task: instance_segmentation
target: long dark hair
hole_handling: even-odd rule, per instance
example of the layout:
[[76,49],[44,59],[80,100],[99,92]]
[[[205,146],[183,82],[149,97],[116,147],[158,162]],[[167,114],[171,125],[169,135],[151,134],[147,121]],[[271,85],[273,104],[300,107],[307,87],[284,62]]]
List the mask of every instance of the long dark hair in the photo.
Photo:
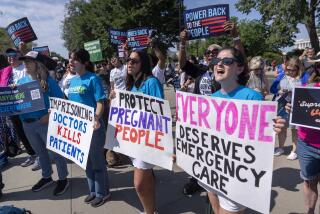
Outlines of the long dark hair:
[[246,86],[247,83],[250,77],[249,73],[249,69],[248,64],[245,58],[245,57],[241,51],[233,47],[223,47],[219,52],[220,54],[220,52],[225,50],[230,51],[234,58],[238,61],[237,63],[239,67],[244,67],[243,71],[238,75],[238,81],[237,79],[238,84],[245,86]]
[[6,56],[5,56],[1,54],[0,55],[0,69],[2,69],[8,66],[9,66],[9,64]]
[[143,73],[140,75],[139,79],[135,80],[134,79],[132,75],[128,74],[127,73],[126,80],[126,86],[127,90],[131,90],[133,86],[137,87],[138,88],[141,86],[142,82],[152,75],[152,71],[150,61],[150,59],[147,53],[141,50],[137,50],[132,52],[133,54],[133,52],[138,54],[141,62],[141,67],[139,72]]
[[86,70],[94,73],[94,66],[92,62],[90,60],[90,55],[88,51],[84,49],[74,49],[76,50],[72,50],[69,54],[69,58],[71,58],[71,54],[74,54],[75,59],[85,65],[85,68]]

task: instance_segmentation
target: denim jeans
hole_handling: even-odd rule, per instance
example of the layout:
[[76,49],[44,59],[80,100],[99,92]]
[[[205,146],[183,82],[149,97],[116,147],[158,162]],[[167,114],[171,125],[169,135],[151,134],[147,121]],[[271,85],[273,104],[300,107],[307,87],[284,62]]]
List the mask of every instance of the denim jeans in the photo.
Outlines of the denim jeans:
[[315,147],[311,146],[299,139],[298,138],[297,149],[297,153],[300,165],[300,175],[303,180],[313,180],[317,178],[320,174],[320,149]]
[[93,133],[88,159],[86,170],[86,174],[89,188],[90,194],[101,198],[108,195],[110,190],[109,189],[109,182],[104,153],[104,147],[106,134],[105,130],[105,126],[102,120],[100,118],[100,124],[101,124],[100,128],[94,131]]
[[47,150],[46,145],[48,128],[48,124],[42,124],[38,121],[30,123],[23,122],[23,127],[26,135],[33,149],[36,153],[37,156],[39,156],[39,160],[42,171],[42,177],[45,178],[50,178],[53,172],[50,158],[54,160],[56,164],[59,180],[63,180],[66,179],[68,174],[67,165],[66,159],[60,155],[51,151]]

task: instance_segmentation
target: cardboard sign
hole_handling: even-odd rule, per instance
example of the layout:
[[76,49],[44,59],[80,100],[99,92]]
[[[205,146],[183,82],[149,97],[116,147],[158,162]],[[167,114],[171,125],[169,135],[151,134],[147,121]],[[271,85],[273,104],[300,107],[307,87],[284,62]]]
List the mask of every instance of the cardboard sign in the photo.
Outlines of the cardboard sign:
[[189,33],[189,40],[218,36],[226,33],[223,27],[224,23],[230,19],[229,14],[229,4],[221,4],[219,5],[213,5],[184,11],[184,22],[187,29]]
[[128,30],[127,35],[128,39],[128,43],[129,47],[136,48],[134,49],[139,49],[146,48],[147,44],[148,46],[149,29],[147,28],[135,28],[137,29],[132,29]]
[[27,43],[32,41],[37,40],[37,37],[33,30],[31,25],[28,20],[27,17],[25,17],[15,21],[7,26],[6,30],[9,36],[13,42],[16,47],[18,47],[20,42],[22,42]]
[[162,167],[167,169],[172,170],[173,139],[172,132],[172,122],[169,101],[138,93],[116,90],[116,98],[112,99],[110,109],[105,148],[124,154],[130,157],[139,159],[145,162]]
[[45,105],[42,92],[39,83],[36,81],[34,81],[29,83],[18,85],[17,88],[13,89],[10,87],[0,87],[0,115],[1,117],[21,114],[33,112],[45,109]]
[[187,93],[176,91],[177,118],[176,129],[176,148],[177,164],[189,174],[198,180],[203,184],[208,191],[214,191],[219,192],[234,201],[245,206],[263,213],[269,213],[270,206],[271,186],[272,179],[275,138],[272,119],[276,116],[277,108],[277,102],[223,99]]
[[91,142],[93,132],[94,118],[94,108],[87,106],[83,104],[58,98],[50,97],[50,114],[47,138],[47,149],[57,153],[70,160],[74,162],[82,168],[86,170],[87,163]]
[[109,28],[109,35],[111,43],[117,45],[121,45],[125,43],[127,39],[127,32],[125,31],[114,29],[113,28]]
[[95,40],[90,42],[84,43],[84,49],[88,51],[90,55],[90,61],[95,62],[104,60],[103,59],[102,52],[99,40]]
[[318,87],[295,87],[293,91],[292,110],[292,112],[290,116],[290,124],[296,125],[304,127],[316,129],[320,130],[320,88]]
[[35,51],[39,52],[40,54],[45,55],[49,57],[50,55],[49,47],[47,46],[42,46],[40,47],[33,47],[32,50]]

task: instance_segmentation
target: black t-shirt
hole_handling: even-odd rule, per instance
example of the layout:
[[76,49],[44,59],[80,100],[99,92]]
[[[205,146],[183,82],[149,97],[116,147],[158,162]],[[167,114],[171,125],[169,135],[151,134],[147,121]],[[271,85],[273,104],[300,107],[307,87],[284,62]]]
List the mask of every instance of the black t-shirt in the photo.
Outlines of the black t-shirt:
[[221,88],[220,83],[216,82],[212,73],[207,70],[209,70],[208,66],[206,66],[202,64],[196,64],[198,65],[193,64],[188,61],[187,61],[185,65],[182,69],[188,75],[195,79],[195,84],[194,93],[197,94],[206,95],[210,96],[213,93]]

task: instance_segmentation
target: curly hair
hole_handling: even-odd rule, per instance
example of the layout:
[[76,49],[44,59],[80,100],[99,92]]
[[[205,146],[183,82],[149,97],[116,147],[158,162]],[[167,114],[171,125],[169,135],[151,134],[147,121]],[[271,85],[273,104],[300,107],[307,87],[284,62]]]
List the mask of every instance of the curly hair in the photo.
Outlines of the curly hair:
[[238,84],[245,86],[246,86],[247,83],[250,77],[249,73],[249,69],[248,64],[246,61],[245,57],[241,51],[233,47],[225,47],[220,50],[219,49],[219,53],[223,51],[230,51],[233,56],[237,61],[238,67],[243,67],[243,71],[238,75],[238,79],[237,80]]

